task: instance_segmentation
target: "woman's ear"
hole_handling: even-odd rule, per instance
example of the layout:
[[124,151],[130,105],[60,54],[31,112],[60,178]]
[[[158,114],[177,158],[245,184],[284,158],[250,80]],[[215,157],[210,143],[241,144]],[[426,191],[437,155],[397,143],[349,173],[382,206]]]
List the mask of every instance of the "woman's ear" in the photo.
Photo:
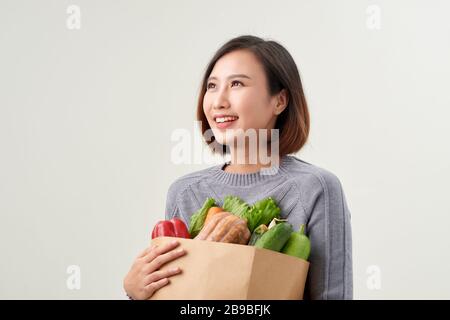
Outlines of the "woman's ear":
[[277,115],[281,114],[287,106],[289,101],[288,93],[286,89],[282,89],[277,95],[277,100],[276,105],[274,110],[274,114]]

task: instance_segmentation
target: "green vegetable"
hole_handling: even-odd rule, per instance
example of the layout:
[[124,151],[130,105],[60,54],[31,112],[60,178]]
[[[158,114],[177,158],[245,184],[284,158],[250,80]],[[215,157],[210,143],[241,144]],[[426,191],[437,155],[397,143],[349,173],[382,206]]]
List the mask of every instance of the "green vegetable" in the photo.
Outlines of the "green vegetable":
[[310,253],[311,245],[310,247],[310,242],[309,238],[305,234],[305,224],[301,224],[299,232],[292,232],[287,242],[282,249],[281,252],[292,256],[300,258],[304,260],[308,260]]
[[256,228],[253,232],[249,241],[248,245],[254,245],[259,238],[268,230],[268,227],[264,224],[262,224]]
[[226,196],[224,199],[223,206],[221,207],[225,210],[223,211],[229,212],[247,221],[247,226],[250,232],[252,233],[254,228],[250,228],[253,224],[253,219],[251,215],[250,206],[237,196]]
[[192,239],[196,237],[203,227],[208,211],[211,207],[215,206],[215,199],[211,198],[207,198],[202,207],[195,213],[191,216],[190,220],[189,233]]
[[279,252],[283,247],[290,237],[290,236],[293,231],[292,225],[286,222],[282,222],[277,224],[270,229],[261,236],[255,243],[255,247],[263,248]]
[[278,224],[282,222],[286,222],[288,221],[287,219],[283,219],[273,218],[269,225],[268,224],[268,229],[274,228],[273,227],[277,224]]
[[248,212],[250,208],[248,204],[243,201],[243,200],[236,196],[225,196],[222,208],[227,212],[233,213],[233,214],[242,218],[246,218],[248,216]]
[[232,213],[235,215],[247,220],[247,225],[250,231],[253,232],[257,226],[263,224],[267,225],[274,218],[279,216],[281,209],[277,205],[274,200],[270,197],[261,200],[254,203],[251,207],[241,199],[235,196],[225,196],[222,208],[226,211]]
[[256,226],[258,226],[262,224],[266,225],[270,223],[274,218],[278,218],[280,214],[281,210],[277,205],[275,201],[270,197],[264,199],[254,203],[249,214],[251,218],[249,221],[249,228],[252,232]]

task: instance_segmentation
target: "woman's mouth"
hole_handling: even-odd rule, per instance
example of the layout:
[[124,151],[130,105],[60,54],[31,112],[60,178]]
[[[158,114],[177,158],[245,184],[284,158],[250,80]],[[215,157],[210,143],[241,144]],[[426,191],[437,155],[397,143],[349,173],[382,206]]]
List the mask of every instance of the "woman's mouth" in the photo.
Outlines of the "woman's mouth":
[[225,116],[223,117],[215,117],[216,128],[223,129],[230,127],[238,118],[237,116]]

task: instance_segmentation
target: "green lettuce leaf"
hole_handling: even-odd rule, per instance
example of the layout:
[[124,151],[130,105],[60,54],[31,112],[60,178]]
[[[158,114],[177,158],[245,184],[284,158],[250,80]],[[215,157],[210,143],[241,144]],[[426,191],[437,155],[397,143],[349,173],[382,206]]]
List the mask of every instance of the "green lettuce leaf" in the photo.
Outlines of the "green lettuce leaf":
[[247,225],[250,231],[253,232],[255,228],[262,224],[266,225],[270,223],[274,218],[278,218],[280,214],[281,210],[277,205],[275,201],[270,197],[261,200],[256,202],[251,206],[250,206],[238,197],[234,196],[228,196],[224,198],[224,202],[223,207],[224,211],[230,212],[239,217],[247,220]]
[[204,203],[202,207],[195,213],[191,216],[190,221],[189,229],[189,233],[192,239],[196,237],[203,227],[205,219],[208,211],[211,207],[216,206],[215,203],[216,202],[214,198],[207,198]]
[[223,206],[221,207],[225,210],[224,211],[232,213],[237,216],[244,218],[246,217],[250,208],[248,204],[238,197],[229,195],[224,198]]
[[248,224],[249,230],[252,231],[257,227],[262,224],[266,225],[270,223],[274,218],[279,218],[281,210],[277,205],[275,201],[270,197],[255,202],[252,206],[248,215],[251,217]]

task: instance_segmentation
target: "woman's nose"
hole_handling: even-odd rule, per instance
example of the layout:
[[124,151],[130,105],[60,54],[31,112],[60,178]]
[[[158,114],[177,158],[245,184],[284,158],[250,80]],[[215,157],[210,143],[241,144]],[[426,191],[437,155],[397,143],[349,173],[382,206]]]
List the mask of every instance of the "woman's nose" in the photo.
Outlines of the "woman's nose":
[[226,92],[222,91],[220,93],[219,91],[213,102],[213,107],[214,109],[229,108],[230,105],[229,102]]

